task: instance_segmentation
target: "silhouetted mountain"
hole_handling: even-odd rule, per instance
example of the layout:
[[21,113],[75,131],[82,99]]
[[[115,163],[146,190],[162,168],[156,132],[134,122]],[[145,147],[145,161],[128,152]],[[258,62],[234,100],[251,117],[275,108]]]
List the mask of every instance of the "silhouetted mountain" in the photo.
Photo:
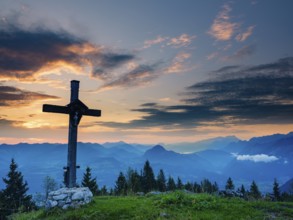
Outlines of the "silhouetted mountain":
[[293,194],[293,178],[292,178],[289,180],[280,187],[280,192],[282,193],[287,192],[285,193]]

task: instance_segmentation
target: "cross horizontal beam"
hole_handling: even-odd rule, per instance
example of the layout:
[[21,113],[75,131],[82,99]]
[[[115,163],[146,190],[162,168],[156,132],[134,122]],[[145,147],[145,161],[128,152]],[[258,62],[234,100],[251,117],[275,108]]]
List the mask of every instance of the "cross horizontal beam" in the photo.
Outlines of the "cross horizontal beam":
[[43,107],[43,112],[48,112],[57,113],[68,114],[70,113],[70,109],[69,108],[65,106],[61,106],[46,104],[44,104]]
[[[71,109],[69,107],[65,106],[52,105],[48,104],[44,104],[43,107],[43,112],[59,113],[66,114],[70,114]],[[97,117],[101,116],[101,110],[91,109],[87,109],[81,114],[84,115],[89,116],[93,116]]]
[[90,116],[94,116],[98,117],[101,116],[101,110],[90,109],[86,110],[86,112],[82,115]]

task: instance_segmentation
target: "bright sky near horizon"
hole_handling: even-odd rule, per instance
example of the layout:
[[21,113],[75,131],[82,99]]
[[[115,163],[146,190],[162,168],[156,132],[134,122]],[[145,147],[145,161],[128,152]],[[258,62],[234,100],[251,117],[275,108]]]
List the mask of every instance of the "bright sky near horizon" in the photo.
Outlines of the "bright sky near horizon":
[[91,1],[65,0],[61,1],[3,0],[0,4],[0,143],[37,142],[67,142],[68,130],[68,116],[42,112],[42,104],[65,105],[69,103],[70,89],[70,80],[80,80],[80,98],[88,107],[102,110],[102,118],[83,117],[79,127],[79,141],[101,143],[105,142],[124,141],[131,143],[161,143],[190,142],[214,137],[234,135],[245,140],[251,137],[293,131],[293,12],[293,0],[231,0],[227,1],[197,0],[138,0],[105,0]]

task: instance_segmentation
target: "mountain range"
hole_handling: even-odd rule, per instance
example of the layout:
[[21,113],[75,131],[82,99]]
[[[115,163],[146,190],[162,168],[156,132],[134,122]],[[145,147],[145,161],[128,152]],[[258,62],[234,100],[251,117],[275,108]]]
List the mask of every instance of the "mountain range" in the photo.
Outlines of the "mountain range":
[[[253,138],[247,141],[240,140],[234,136],[222,137],[194,143],[183,143],[163,146],[159,145],[154,146],[121,142],[99,144],[95,143],[78,143],[77,150],[77,164],[81,166],[77,173],[77,180],[80,184],[84,172],[87,166],[92,167],[92,176],[97,177],[97,181],[100,187],[104,186],[113,187],[120,171],[126,172],[129,167],[136,169],[140,172],[146,160],[149,160],[156,175],[160,169],[163,169],[167,177],[171,174],[176,180],[179,176],[183,181],[200,182],[203,178],[207,178],[218,183],[220,188],[224,186],[228,177],[231,177],[238,188],[242,183],[248,188],[252,181],[255,180],[263,192],[268,192],[272,191],[272,185],[275,177],[281,185],[293,177],[293,133],[288,134],[277,134],[268,136]],[[47,175],[53,178],[61,184],[63,180],[63,167],[66,166],[67,152],[67,144],[53,144],[49,143],[35,144],[20,143],[13,145],[4,144],[0,145],[0,177],[5,177],[9,170],[10,158],[14,158],[24,176],[24,179],[28,182],[31,193],[42,191],[42,182]],[[4,187],[3,182],[0,180],[0,188]]]

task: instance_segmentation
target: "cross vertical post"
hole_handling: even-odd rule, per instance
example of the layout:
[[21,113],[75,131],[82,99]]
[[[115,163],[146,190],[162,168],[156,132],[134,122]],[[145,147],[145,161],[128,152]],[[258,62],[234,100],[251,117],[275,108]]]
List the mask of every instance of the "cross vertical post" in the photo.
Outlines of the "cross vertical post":
[[[78,127],[76,123],[74,121],[74,117],[78,113],[74,112],[70,112],[69,123],[68,144],[68,148],[67,169],[67,178],[68,178],[66,182],[68,186],[67,187],[71,188],[76,186],[76,161],[77,141],[77,137]],[[78,100],[79,86],[79,81],[75,80],[71,81],[71,94],[70,103],[72,103]]]
[[98,117],[101,116],[101,110],[93,109],[89,109],[85,104],[80,101],[78,96],[79,92],[79,81],[73,80],[71,82],[71,90],[70,103],[66,106],[61,106],[45,104],[43,106],[43,112],[60,113],[65,114],[69,114],[69,123],[68,144],[67,167],[65,167],[65,178],[64,180],[66,187],[72,188],[76,186],[76,171],[77,165],[76,167],[77,149],[77,141],[78,125],[83,115]]

